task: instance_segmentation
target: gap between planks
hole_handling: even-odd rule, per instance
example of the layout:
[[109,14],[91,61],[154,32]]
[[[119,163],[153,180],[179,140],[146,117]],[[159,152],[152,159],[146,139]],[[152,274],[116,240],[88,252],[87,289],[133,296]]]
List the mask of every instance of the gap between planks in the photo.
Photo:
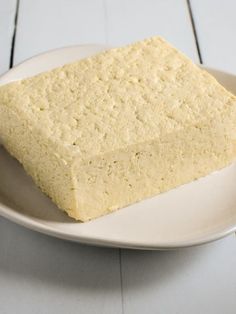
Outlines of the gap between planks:
[[195,24],[194,18],[191,6],[191,2],[190,1],[192,0],[186,0],[189,14],[190,19],[192,27],[194,37],[197,50],[199,60],[200,64],[203,64],[203,60],[202,57],[199,43],[198,38],[198,37]]
[[12,68],[14,64],[14,57],[15,43],[16,35],[18,20],[19,8],[20,4],[20,0],[16,0],[16,9],[14,21],[14,27],[13,34],[12,38],[11,47],[10,59],[9,68]]

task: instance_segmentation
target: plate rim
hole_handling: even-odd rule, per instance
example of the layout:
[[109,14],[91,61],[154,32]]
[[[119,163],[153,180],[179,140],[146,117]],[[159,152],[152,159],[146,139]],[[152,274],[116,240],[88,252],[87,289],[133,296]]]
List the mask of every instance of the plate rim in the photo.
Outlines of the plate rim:
[[27,229],[60,239],[87,245],[115,248],[133,249],[146,250],[172,250],[197,246],[215,241],[223,238],[235,232],[236,232],[236,225],[233,225],[230,227],[225,228],[220,232],[212,234],[208,237],[198,238],[196,240],[186,241],[180,241],[178,245],[168,242],[168,244],[163,243],[155,245],[150,245],[138,242],[137,243],[133,242],[131,243],[123,241],[119,243],[119,240],[109,240],[106,238],[97,238],[75,235],[68,233],[60,231],[57,229],[50,226],[46,226],[42,223],[41,223],[36,219],[29,218],[23,214],[14,211],[6,205],[0,204],[0,215],[6,219],[21,226],[26,227]]

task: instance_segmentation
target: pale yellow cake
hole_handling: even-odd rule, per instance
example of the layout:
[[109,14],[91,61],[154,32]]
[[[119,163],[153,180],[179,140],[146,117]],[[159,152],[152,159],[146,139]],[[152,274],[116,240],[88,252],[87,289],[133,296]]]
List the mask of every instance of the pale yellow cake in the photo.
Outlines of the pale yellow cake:
[[38,186],[62,209],[75,219],[85,221],[105,214],[138,201],[168,190],[206,175],[231,163],[236,158],[236,98],[222,87],[214,78],[194,64],[186,57],[159,37],[155,37],[121,48],[113,49],[97,55],[24,80],[11,83],[0,88],[0,137],[3,144],[10,153],[22,163],[27,173],[31,175]]

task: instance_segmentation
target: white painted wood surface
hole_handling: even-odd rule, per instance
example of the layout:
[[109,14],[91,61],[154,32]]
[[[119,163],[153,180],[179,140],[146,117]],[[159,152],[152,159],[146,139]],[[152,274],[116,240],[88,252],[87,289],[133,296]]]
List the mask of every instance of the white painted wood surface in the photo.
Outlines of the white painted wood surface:
[[236,307],[236,273],[235,269],[236,261],[236,240],[234,235],[225,239],[204,246],[169,252],[139,252],[123,251],[122,267],[123,271],[123,285],[124,305],[125,313],[129,313],[181,314],[234,314]]
[[122,311],[120,277],[118,250],[98,248],[80,245],[73,243],[62,241],[42,235],[20,227],[4,220],[0,220],[0,314],[25,314],[84,313],[88,314],[93,313],[120,314]]
[[64,46],[91,43],[101,43],[105,42],[105,17],[103,0],[41,0],[37,1],[27,0],[20,0],[20,5],[15,50],[14,63],[17,63],[38,53],[52,49]]
[[185,0],[167,0],[163,1],[149,0],[121,0],[117,1],[111,0],[106,0],[106,30],[108,43],[116,46],[125,44],[152,36],[157,35],[161,35],[196,61],[198,61],[197,51],[195,46],[195,42],[189,17],[187,5]]
[[8,1],[4,0],[0,0],[0,73],[7,71],[10,63],[11,46],[14,29],[14,25],[16,6],[16,0],[10,0]]
[[226,71],[236,74],[236,0],[191,0],[194,18],[196,25],[196,29],[200,45],[203,61],[206,64],[213,67],[217,67]]
[[[221,313],[234,314],[236,307],[236,240],[233,236],[205,246],[172,252],[146,252],[88,247],[48,237],[22,228],[1,218],[0,223],[0,314],[27,313],[116,313],[199,314],[213,314]],[[186,0],[95,0],[20,0],[14,55],[14,64],[45,50],[68,45],[90,43],[107,43],[111,45],[121,45],[139,39],[157,34],[165,37],[197,62],[198,58],[194,35]],[[235,0],[190,0],[200,48],[204,63],[214,65],[235,72],[235,42],[233,37],[236,27],[234,18]],[[0,0],[0,72],[6,70],[10,62],[11,43],[14,29],[14,21],[16,4],[15,0]]]
[[14,63],[17,63],[38,53],[51,49],[68,45],[92,43],[105,43],[116,46],[125,44],[148,37],[155,35],[161,35],[170,41],[196,61],[198,61],[198,58],[188,12],[187,4],[185,0],[167,0],[163,1],[149,0],[146,1],[142,0],[86,0],[42,0],[38,1],[26,0],[20,0],[20,7],[15,48]]

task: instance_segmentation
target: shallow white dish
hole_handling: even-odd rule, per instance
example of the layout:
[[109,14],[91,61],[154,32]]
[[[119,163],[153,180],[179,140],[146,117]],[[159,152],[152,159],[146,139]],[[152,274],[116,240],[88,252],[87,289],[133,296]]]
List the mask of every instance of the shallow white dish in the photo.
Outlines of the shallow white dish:
[[[62,212],[35,186],[30,177],[27,176],[20,164],[7,153],[4,149],[0,146],[0,214],[10,220],[40,232],[61,238],[90,244],[119,247],[150,249],[168,249],[195,245],[218,239],[236,230],[236,163],[222,170],[214,173],[206,177],[168,192],[133,205],[111,214],[86,223],[75,222]],[[87,45],[63,48],[48,52],[34,57],[13,68],[0,78],[0,84],[34,75],[72,61],[92,55],[108,47],[97,45]],[[212,69],[205,68],[211,73],[228,89],[236,93],[236,76]]]

